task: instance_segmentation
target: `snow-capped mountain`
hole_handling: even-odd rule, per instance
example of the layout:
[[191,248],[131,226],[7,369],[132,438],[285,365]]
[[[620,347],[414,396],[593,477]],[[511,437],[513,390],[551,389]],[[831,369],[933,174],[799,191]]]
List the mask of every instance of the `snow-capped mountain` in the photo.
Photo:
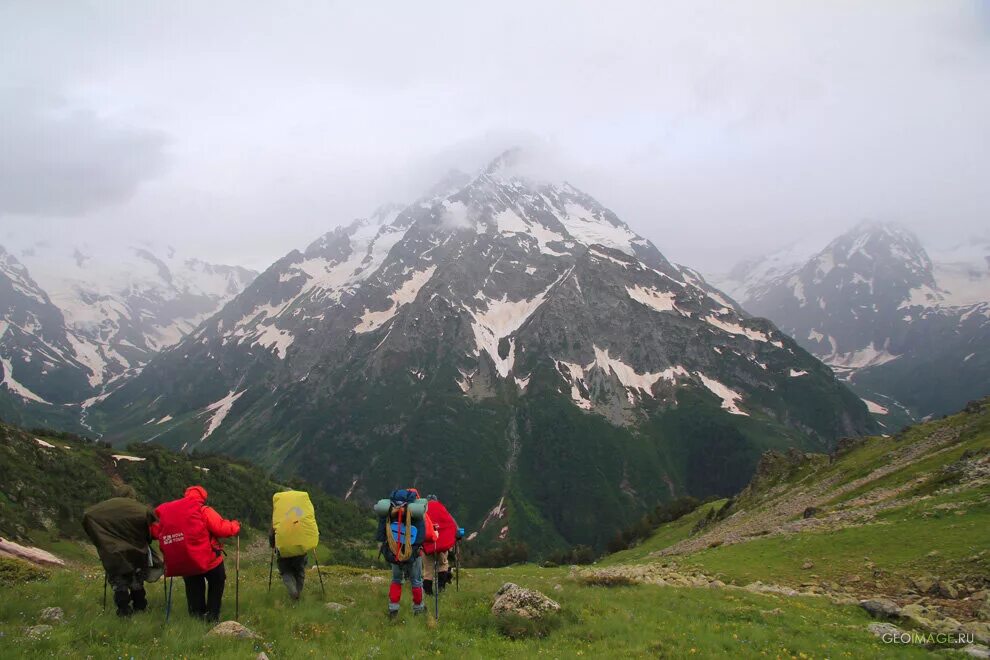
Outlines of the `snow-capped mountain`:
[[86,367],[76,358],[71,336],[66,330],[62,313],[51,301],[46,293],[32,278],[26,267],[0,246],[0,368],[2,375],[0,386],[0,414],[4,419],[18,423],[48,421],[59,425],[63,422],[56,409],[62,404],[79,400],[89,392]]
[[777,269],[768,278],[769,266],[748,264],[736,269],[731,288],[746,311],[774,320],[783,330],[857,386],[883,398],[881,402],[871,401],[872,410],[885,415],[889,404],[918,416],[947,413],[990,391],[990,367],[985,356],[990,352],[990,255],[987,244],[972,242],[957,249],[939,253],[935,264],[916,237],[900,226],[865,222],[832,241],[829,245],[799,265],[780,256],[772,261]]
[[[864,405],[825,367],[767,321],[747,317],[692,270],[677,266],[593,198],[569,185],[539,182],[520,175],[517,165],[526,155],[509,152],[474,177],[457,177],[409,206],[384,208],[281,258],[194,333],[154,358],[141,373],[94,407],[111,440],[151,440],[186,450],[222,451],[253,458],[282,473],[298,473],[343,496],[371,499],[399,484],[414,485],[458,502],[458,514],[495,540],[516,537],[541,546],[604,542],[616,528],[656,501],[683,493],[729,493],[746,483],[762,449],[774,446],[828,447],[839,437],[869,430],[873,424]],[[581,516],[562,515],[576,497],[588,501]]]
[[79,405],[97,395],[111,380],[140,369],[155,352],[175,343],[245,287],[255,273],[239,267],[218,266],[191,259],[181,260],[172,249],[161,250],[158,256],[147,246],[122,249],[37,244],[19,249],[17,256],[0,247],[0,356],[3,366],[2,408],[4,418],[24,424],[45,424],[58,428],[80,429]]
[[155,353],[174,344],[244,288],[256,276],[255,272],[240,267],[209,264],[197,259],[183,258],[173,248],[147,245],[59,245],[36,243],[19,251],[19,258],[64,317],[76,358],[88,367],[90,385],[96,388],[131,369],[139,368]]

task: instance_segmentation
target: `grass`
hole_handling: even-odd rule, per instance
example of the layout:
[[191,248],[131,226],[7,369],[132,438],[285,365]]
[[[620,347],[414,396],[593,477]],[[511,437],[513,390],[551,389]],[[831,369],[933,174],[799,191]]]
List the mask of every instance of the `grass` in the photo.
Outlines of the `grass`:
[[[896,580],[924,574],[938,574],[949,579],[960,578],[977,571],[990,572],[990,557],[969,561],[971,557],[990,546],[990,506],[985,503],[967,509],[966,516],[956,516],[950,511],[940,516],[922,518],[907,510],[889,512],[887,521],[826,532],[811,532],[763,538],[701,551],[678,559],[681,563],[699,568],[708,574],[743,584],[758,580],[793,585],[815,579],[841,582],[853,576],[872,581],[874,569],[879,569],[886,574],[885,580]],[[805,570],[800,567],[809,560],[814,563],[813,569]],[[867,561],[872,562],[876,567],[868,567]],[[930,558],[931,551],[939,554]]]
[[[369,574],[356,569],[335,567],[323,570],[328,600],[349,605],[342,613],[324,609],[316,577],[311,570],[302,603],[290,605],[278,580],[267,594],[267,566],[254,561],[242,568],[240,622],[264,636],[260,641],[206,638],[208,626],[187,618],[181,583],[175,586],[173,617],[167,625],[163,619],[164,595],[160,584],[149,585],[150,611],[120,622],[111,609],[101,612],[102,574],[95,568],[56,571],[49,581],[11,586],[0,604],[0,658],[187,657],[244,658],[263,650],[272,658],[339,657],[351,658],[451,656],[466,658],[495,657],[677,657],[730,655],[741,657],[883,657],[887,650],[865,630],[869,617],[856,607],[839,607],[817,598],[785,598],[739,591],[671,588],[645,585],[606,590],[577,584],[564,569],[543,569],[530,565],[501,569],[464,570],[459,591],[444,594],[439,624],[411,616],[407,591],[399,621],[390,623],[384,616],[387,584],[369,582]],[[562,603],[562,615],[543,637],[510,638],[489,612],[492,595],[507,580],[540,590]],[[23,629],[36,623],[40,609],[56,605],[64,608],[67,619],[41,640],[28,640]],[[229,580],[223,618],[233,618],[234,584]],[[900,648],[907,658],[924,651]]]
[[686,515],[675,521],[660,526],[650,538],[631,548],[605,557],[598,563],[604,566],[627,563],[639,563],[645,561],[652,561],[651,553],[656,552],[687,538],[698,521],[707,515],[710,509],[718,509],[726,502],[725,498],[698,507],[695,511]]

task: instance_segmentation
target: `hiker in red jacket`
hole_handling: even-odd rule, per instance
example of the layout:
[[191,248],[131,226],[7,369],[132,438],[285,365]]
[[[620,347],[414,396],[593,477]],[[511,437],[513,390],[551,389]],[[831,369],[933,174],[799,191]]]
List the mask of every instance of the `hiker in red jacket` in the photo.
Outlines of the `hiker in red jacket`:
[[240,525],[237,520],[226,520],[212,508],[206,505],[207,491],[199,485],[186,488],[183,499],[171,504],[184,504],[179,510],[173,507],[172,511],[191,511],[188,521],[169,521],[169,514],[163,504],[157,511],[162,522],[152,526],[152,535],[165,543],[162,550],[166,555],[166,571],[169,571],[168,556],[169,539],[160,539],[159,534],[166,528],[183,530],[181,536],[191,540],[198,536],[208,536],[208,544],[190,545],[188,561],[204,570],[193,574],[183,571],[178,573],[184,580],[188,609],[191,616],[204,618],[209,621],[218,621],[219,617],[226,578],[223,558],[223,545],[218,539],[239,535]]

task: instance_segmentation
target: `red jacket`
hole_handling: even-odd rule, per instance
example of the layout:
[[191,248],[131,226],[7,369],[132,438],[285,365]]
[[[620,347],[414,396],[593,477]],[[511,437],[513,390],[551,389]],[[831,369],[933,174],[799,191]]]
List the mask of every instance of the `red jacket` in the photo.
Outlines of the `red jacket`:
[[[235,520],[226,520],[211,507],[205,505],[208,495],[206,489],[201,486],[197,485],[186,489],[183,497],[194,500],[200,505],[202,517],[210,536],[210,544],[217,552],[216,558],[212,560],[208,570],[211,570],[224,561],[221,552],[224,546],[218,539],[236,536],[240,530],[240,523]],[[155,523],[149,528],[154,539],[159,539],[159,523]]]

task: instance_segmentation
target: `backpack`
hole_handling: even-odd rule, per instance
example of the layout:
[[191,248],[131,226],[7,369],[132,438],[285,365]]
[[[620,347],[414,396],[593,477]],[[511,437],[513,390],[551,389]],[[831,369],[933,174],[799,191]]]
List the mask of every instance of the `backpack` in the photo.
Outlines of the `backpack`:
[[314,508],[308,493],[300,491],[286,491],[273,494],[273,509],[272,526],[275,531],[275,546],[282,558],[303,556],[317,547],[319,540],[319,531]]
[[149,551],[149,523],[152,518],[151,513],[146,506],[132,499],[117,497],[96,504],[84,510],[82,527],[96,547],[100,559],[108,575],[121,575],[146,568],[148,564],[146,555]]
[[456,522],[445,506],[437,500],[430,500],[428,504],[427,513],[429,520],[436,525],[436,538],[426,540],[423,545],[423,552],[428,555],[445,552],[453,548],[457,540],[458,527]]
[[211,568],[218,556],[218,551],[212,546],[211,538],[202,514],[202,503],[190,498],[181,498],[161,505],[154,511],[159,519],[158,540],[164,559],[166,577],[183,577],[203,574]]
[[389,497],[378,501],[373,509],[380,519],[380,530],[384,532],[385,540],[382,546],[382,552],[388,562],[395,564],[403,564],[417,557],[422,544],[433,537],[433,526],[426,517],[427,501],[418,497],[417,491],[409,489],[400,489],[392,492]]

